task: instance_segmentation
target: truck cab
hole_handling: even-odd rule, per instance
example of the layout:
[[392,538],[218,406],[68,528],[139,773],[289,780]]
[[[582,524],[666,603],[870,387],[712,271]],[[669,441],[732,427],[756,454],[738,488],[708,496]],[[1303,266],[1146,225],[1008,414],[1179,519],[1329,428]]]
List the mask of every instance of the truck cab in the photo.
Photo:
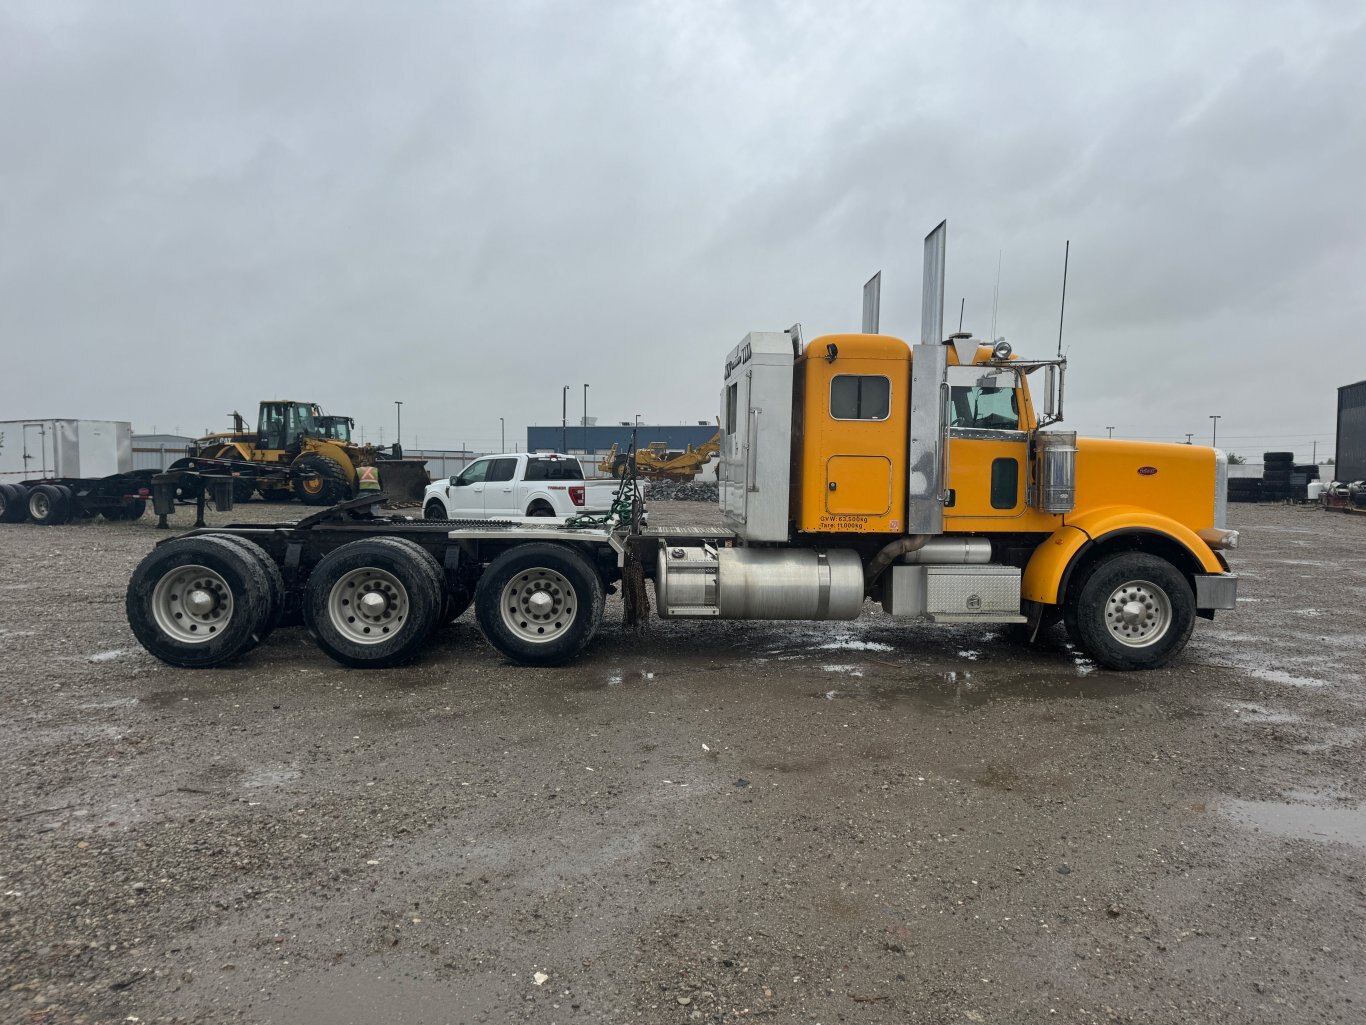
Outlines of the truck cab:
[[[722,399],[721,506],[738,546],[769,549],[758,558],[777,562],[777,546],[820,552],[812,572],[831,573],[836,552],[853,552],[865,572],[844,586],[863,589],[892,615],[948,623],[1020,623],[1033,631],[1059,618],[1096,660],[1121,669],[1163,664],[1185,645],[1195,618],[1234,607],[1237,584],[1223,556],[1239,539],[1225,524],[1226,459],[1213,447],[1077,438],[1074,433],[1042,429],[1061,419],[1065,359],[1023,360],[1005,343],[988,344],[965,335],[915,345],[881,334],[830,335],[805,344],[792,332],[750,334],[728,357]],[[832,592],[821,600],[825,608],[853,603]]]

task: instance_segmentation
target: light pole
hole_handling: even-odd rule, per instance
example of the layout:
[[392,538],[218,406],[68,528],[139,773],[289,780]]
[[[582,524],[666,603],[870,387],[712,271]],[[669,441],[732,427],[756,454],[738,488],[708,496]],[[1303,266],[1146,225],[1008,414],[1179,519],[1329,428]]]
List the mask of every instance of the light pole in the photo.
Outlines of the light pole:
[[641,420],[641,414],[637,413],[635,416],[635,425],[639,427]]
[[562,452],[567,453],[568,449],[567,440],[567,396],[569,385],[564,385],[562,395]]
[[1217,447],[1217,422],[1221,417],[1221,415],[1210,415],[1210,419],[1212,420],[1212,447]]
[[1187,439],[1186,444],[1191,446],[1192,442],[1193,433],[1187,431],[1186,436]]
[[401,407],[403,403],[401,400],[396,400],[395,403],[397,411],[397,419],[396,446],[401,446]]
[[1106,428],[1108,433],[1108,437],[1111,438],[1113,437],[1114,426],[1107,426]]
[[505,433],[505,418],[500,416],[500,452],[506,452]]
[[583,433],[583,451],[586,456],[588,450],[588,416],[587,412],[588,404],[588,394],[589,384],[584,382],[583,389],[583,419],[582,423]]

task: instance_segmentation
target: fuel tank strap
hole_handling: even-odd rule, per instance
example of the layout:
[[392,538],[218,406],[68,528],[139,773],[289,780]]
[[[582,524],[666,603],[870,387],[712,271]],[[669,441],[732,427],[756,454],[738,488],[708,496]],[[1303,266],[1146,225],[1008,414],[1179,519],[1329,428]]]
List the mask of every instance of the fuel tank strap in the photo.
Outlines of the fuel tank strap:
[[828,618],[830,602],[831,580],[831,572],[828,558],[824,550],[816,550],[818,582],[818,594],[816,619],[823,620]]

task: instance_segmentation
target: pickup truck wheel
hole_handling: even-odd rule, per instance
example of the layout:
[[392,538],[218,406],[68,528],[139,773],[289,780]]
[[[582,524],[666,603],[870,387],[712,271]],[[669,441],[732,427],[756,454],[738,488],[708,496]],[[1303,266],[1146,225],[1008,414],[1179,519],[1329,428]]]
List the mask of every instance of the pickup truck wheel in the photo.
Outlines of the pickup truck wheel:
[[523,665],[550,666],[563,665],[579,655],[595,636],[602,619],[605,601],[602,581],[596,570],[580,555],[566,546],[546,543],[518,546],[497,557],[481,577],[475,596],[476,615],[487,641],[508,658]]
[[1121,670],[1152,669],[1166,664],[1183,649],[1191,634],[1196,612],[1193,592],[1185,576],[1171,563],[1154,555],[1126,551],[1101,558],[1087,570],[1076,586],[1067,610],[1067,631],[1088,655],[1107,668]]
[[536,501],[527,509],[527,517],[553,517],[555,514],[554,510],[550,505],[543,501]]
[[338,663],[355,668],[381,668],[402,664],[415,658],[430,633],[441,607],[440,581],[433,568],[435,562],[423,551],[414,551],[412,543],[393,538],[376,538],[351,542],[332,551],[320,561],[309,576],[304,598],[305,622],[321,649]]
[[432,499],[426,505],[424,511],[424,517],[428,520],[435,520],[444,521],[449,518],[446,509],[440,500],[436,499]]
[[156,547],[135,569],[126,592],[126,613],[133,632],[145,649],[163,662],[186,668],[200,668],[220,665],[244,654],[259,642],[270,608],[269,583],[257,562],[239,547],[218,536],[199,536],[172,540]]

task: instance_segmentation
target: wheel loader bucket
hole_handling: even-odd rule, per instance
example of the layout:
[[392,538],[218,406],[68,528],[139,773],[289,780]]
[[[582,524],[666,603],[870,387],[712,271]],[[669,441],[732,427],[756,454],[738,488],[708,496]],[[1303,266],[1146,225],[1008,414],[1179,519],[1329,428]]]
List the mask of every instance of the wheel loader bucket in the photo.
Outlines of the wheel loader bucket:
[[376,465],[379,471],[381,489],[388,495],[392,504],[421,504],[426,486],[432,482],[424,459],[406,458],[378,460]]

